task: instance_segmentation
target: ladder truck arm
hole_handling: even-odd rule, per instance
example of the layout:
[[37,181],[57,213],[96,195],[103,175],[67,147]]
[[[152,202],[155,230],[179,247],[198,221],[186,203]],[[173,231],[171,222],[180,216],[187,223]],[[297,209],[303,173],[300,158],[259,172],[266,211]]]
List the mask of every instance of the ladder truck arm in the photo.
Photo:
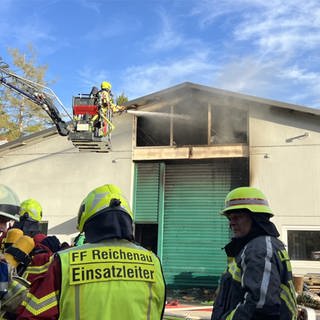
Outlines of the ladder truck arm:
[[57,128],[58,133],[62,136],[67,136],[70,132],[66,123],[62,118],[56,105],[60,105],[64,110],[68,115],[68,113],[58,98],[51,89],[27,79],[24,78],[10,71],[8,65],[0,60],[0,84],[8,88],[23,97],[31,101],[42,108],[48,115]]

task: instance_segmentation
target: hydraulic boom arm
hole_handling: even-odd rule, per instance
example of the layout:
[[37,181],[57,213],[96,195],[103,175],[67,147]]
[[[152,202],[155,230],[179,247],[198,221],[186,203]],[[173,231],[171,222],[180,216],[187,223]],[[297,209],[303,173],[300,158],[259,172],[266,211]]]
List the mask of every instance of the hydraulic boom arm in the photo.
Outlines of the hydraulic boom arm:
[[39,84],[19,76],[10,71],[7,64],[0,60],[0,84],[1,84],[33,102],[42,108],[46,112],[53,122],[57,128],[58,132],[61,136],[66,136],[69,134],[69,130],[65,121],[63,121],[61,117],[58,109],[55,105],[60,105],[63,109],[69,116],[72,119],[57,96],[54,93],[51,89]]

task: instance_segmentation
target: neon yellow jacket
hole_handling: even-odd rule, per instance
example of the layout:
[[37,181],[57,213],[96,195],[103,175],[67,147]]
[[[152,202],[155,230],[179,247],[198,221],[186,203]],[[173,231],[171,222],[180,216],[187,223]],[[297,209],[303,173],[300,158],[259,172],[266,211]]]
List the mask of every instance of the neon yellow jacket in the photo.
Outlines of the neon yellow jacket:
[[59,252],[61,263],[62,279],[59,303],[59,319],[89,319],[124,320],[129,319],[142,320],[157,320],[162,318],[165,302],[165,284],[159,259],[151,252],[126,240],[109,240],[96,244],[86,244]]

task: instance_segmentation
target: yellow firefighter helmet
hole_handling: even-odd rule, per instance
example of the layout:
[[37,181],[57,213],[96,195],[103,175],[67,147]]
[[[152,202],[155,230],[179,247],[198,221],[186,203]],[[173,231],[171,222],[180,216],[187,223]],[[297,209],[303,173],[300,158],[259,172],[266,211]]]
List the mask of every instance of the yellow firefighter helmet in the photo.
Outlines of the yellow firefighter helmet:
[[233,210],[240,209],[246,209],[254,213],[266,213],[273,217],[273,214],[266,197],[259,189],[252,187],[240,187],[234,189],[229,192],[225,199],[225,207],[221,213],[225,215],[229,212]]

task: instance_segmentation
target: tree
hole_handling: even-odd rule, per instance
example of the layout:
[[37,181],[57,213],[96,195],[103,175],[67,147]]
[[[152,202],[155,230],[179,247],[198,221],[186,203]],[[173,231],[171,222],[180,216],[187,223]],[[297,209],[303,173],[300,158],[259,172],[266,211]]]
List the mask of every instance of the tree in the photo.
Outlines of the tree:
[[[36,104],[7,88],[1,88],[0,97],[0,112],[1,118],[0,123],[2,130],[0,133],[0,139],[10,141],[26,135],[43,129],[47,127],[51,124],[51,120],[43,110]],[[13,64],[18,70],[13,72],[24,78],[43,85],[47,85],[46,81],[44,80],[47,69],[47,65],[36,65],[36,53],[32,46],[29,46],[27,53],[23,53],[13,47],[8,49],[9,54],[12,56]]]
[[8,137],[7,136],[9,131],[13,128],[14,128],[14,124],[10,120],[9,115],[5,112],[4,107],[4,106],[1,99],[0,100],[0,145],[2,142],[6,142],[8,141]]
[[128,97],[124,95],[126,94],[122,93],[120,95],[116,97],[116,104],[120,106],[124,105],[128,100]]

